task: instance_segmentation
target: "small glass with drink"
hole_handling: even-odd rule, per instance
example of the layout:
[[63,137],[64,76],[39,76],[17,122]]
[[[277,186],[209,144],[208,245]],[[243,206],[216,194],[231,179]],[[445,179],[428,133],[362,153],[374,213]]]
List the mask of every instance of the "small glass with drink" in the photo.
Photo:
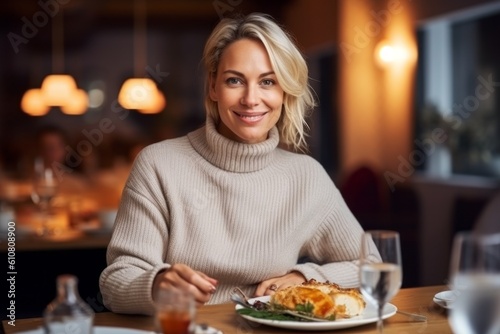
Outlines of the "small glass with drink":
[[194,297],[189,293],[176,289],[160,290],[155,298],[156,316],[155,314],[157,328],[159,333],[168,334],[189,334],[194,333],[195,325],[195,304]]

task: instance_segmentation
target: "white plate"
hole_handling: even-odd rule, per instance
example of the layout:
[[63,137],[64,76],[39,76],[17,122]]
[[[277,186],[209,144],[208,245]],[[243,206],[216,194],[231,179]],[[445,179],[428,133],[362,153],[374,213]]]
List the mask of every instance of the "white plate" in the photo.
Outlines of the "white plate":
[[[359,326],[376,322],[378,318],[377,315],[377,311],[375,307],[368,303],[362,314],[348,319],[340,319],[330,322],[310,322],[288,321],[272,320],[255,318],[250,316],[240,314],[241,317],[253,322],[270,326],[289,329],[314,331],[329,330],[341,329]],[[386,319],[396,314],[397,307],[389,303],[384,307],[383,314],[383,319]],[[250,299],[251,303],[258,300],[264,302],[268,302],[270,297],[268,296],[267,296]],[[236,305],[236,311],[244,307]]]
[[456,297],[454,292],[450,290],[446,290],[448,291],[443,291],[436,294],[433,299],[433,302],[442,307],[447,309],[451,309]]
[[[95,326],[93,334],[156,334],[156,332],[141,330],[125,328],[115,327],[107,327]],[[199,325],[196,329],[195,334],[224,334],[218,330],[211,327],[207,327],[206,329],[202,329]],[[39,329],[28,331],[24,331],[16,334],[45,334],[44,329],[40,328]]]

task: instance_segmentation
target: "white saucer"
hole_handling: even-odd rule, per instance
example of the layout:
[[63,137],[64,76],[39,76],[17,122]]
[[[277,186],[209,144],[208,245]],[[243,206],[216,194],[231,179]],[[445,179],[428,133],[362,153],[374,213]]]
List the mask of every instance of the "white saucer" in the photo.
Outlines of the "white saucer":
[[443,291],[436,294],[433,299],[433,302],[442,307],[447,309],[451,309],[456,298],[456,295],[454,291],[448,290],[447,291]]

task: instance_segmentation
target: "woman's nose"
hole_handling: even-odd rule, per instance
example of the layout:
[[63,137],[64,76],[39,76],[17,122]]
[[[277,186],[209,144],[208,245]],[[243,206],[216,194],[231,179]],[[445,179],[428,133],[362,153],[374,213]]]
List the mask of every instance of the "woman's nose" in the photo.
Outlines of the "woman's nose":
[[241,99],[241,104],[252,107],[259,104],[259,100],[260,98],[258,95],[258,91],[256,88],[252,87],[247,87]]

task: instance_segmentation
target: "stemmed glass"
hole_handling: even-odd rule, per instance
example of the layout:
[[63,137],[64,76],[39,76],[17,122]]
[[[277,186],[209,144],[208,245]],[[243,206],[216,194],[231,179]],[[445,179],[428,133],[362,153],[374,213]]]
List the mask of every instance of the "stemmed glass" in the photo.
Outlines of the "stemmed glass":
[[360,265],[359,269],[360,277],[360,289],[364,297],[371,303],[377,307],[378,314],[377,329],[379,333],[383,333],[383,311],[385,304],[389,302],[396,294],[400,289],[402,282],[402,267],[399,232],[378,230],[376,231],[367,231],[363,234],[360,255]]
[[38,233],[41,236],[52,234],[53,231],[48,227],[51,202],[57,193],[58,187],[58,182],[53,170],[49,167],[44,166],[43,162],[37,160],[35,163],[35,172],[31,197],[34,203],[39,207],[42,217],[42,226]]
[[452,249],[450,272],[450,283],[455,295],[455,301],[450,312],[449,321],[454,333],[463,334],[487,334],[500,333],[500,233],[485,235],[476,234],[472,232],[460,232],[455,236]]

